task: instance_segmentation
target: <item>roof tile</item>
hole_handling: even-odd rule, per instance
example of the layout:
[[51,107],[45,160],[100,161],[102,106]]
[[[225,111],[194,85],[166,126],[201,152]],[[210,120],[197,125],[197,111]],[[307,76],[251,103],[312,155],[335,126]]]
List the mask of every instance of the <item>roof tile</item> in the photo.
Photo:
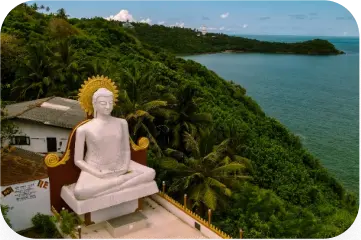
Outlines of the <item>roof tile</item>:
[[[29,120],[49,125],[72,129],[74,126],[85,119],[86,119],[86,114],[81,108],[79,102],[75,100],[57,97],[52,97],[50,98],[45,98],[36,100],[13,104],[7,105],[6,109],[10,118],[16,118]],[[63,110],[55,109],[47,107],[41,107],[41,103],[45,102],[68,107],[70,108],[67,110]]]
[[46,166],[44,162],[44,157],[40,155],[33,152],[18,148],[8,153],[3,153],[1,157],[1,186],[5,186],[32,181],[47,178],[48,176],[47,170]]

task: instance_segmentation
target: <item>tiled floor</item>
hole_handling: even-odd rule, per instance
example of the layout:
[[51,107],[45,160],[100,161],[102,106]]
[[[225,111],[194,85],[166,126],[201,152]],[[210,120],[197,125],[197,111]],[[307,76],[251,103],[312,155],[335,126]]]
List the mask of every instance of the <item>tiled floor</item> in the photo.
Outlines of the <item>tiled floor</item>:
[[[149,198],[145,198],[143,201],[143,208],[142,213],[147,217],[148,225],[147,227],[142,229],[135,232],[130,233],[121,237],[121,238],[132,239],[157,238],[163,238],[182,239],[187,238],[198,239],[202,239],[207,238],[197,230],[188,225],[169,212],[161,206]],[[106,239],[113,238],[108,232],[105,227],[105,223],[101,223],[89,226],[82,229],[82,238],[91,239]]]

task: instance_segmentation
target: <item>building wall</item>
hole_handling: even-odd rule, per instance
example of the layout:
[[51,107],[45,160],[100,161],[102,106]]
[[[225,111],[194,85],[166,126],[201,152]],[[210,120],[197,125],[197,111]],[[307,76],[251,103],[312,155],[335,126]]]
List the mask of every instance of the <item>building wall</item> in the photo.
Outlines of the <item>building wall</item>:
[[7,186],[1,186],[1,205],[8,205],[10,209],[8,213],[8,216],[12,225],[13,230],[16,231],[27,229],[33,226],[31,221],[32,217],[38,213],[46,214],[47,215],[51,215],[49,183],[49,178],[38,180],[24,183]]
[[65,151],[68,139],[71,129],[62,128],[24,120],[16,119],[15,118],[14,122],[18,127],[21,132],[15,135],[20,136],[26,136],[30,137],[30,145],[15,145],[16,147],[35,152],[40,153],[47,153],[47,138],[56,138],[57,152],[63,152]]

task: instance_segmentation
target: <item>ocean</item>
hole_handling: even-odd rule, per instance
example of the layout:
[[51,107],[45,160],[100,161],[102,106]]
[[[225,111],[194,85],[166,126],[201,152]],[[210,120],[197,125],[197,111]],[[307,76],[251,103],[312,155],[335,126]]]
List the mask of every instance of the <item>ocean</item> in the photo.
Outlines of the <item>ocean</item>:
[[268,115],[277,119],[295,134],[301,138],[304,147],[320,160],[330,173],[340,180],[347,189],[357,193],[359,189],[359,41],[358,37],[328,37],[306,36],[244,36],[244,37],[268,41],[295,42],[319,38],[328,40],[336,46],[339,50],[343,50],[347,54],[335,56],[314,56],[279,54],[237,53],[224,53],[186,56],[185,59],[191,59],[200,63],[215,72],[224,79],[233,81],[246,88],[247,94],[255,100]]

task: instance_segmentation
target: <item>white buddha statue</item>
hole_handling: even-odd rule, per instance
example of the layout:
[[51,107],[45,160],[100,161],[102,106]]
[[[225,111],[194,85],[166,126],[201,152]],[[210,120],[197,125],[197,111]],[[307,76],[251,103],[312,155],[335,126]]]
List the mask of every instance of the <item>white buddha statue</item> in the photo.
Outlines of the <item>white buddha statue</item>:
[[[74,189],[74,197],[79,200],[84,200],[115,192],[144,183],[153,181],[155,177],[155,171],[150,168],[132,161],[129,140],[129,133],[127,120],[111,116],[114,100],[113,93],[105,88],[99,88],[93,95],[92,100],[94,115],[93,119],[77,128],[76,133],[74,159],[75,165],[81,169],[80,175]],[[84,148],[86,144],[87,150],[84,157]]]

